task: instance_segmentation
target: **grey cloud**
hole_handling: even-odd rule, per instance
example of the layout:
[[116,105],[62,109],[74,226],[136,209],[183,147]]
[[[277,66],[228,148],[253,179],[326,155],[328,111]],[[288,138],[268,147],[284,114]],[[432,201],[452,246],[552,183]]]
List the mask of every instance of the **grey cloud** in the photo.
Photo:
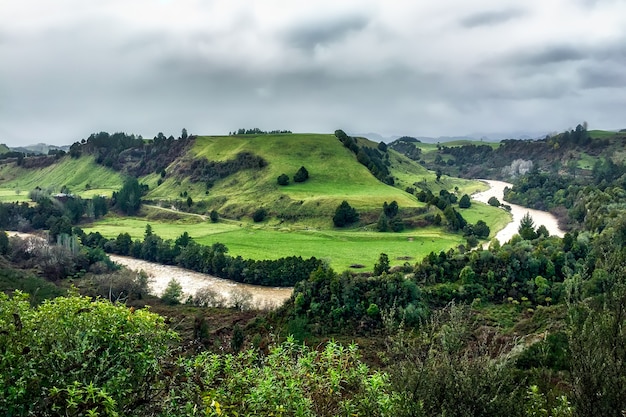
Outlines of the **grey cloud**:
[[542,50],[523,53],[520,53],[514,57],[513,57],[516,64],[522,65],[539,66],[560,63],[564,63],[570,61],[579,61],[584,59],[589,56],[580,48],[566,45],[548,47]]
[[352,15],[339,18],[330,18],[307,22],[289,29],[285,35],[288,44],[304,49],[311,49],[318,45],[324,45],[333,43],[343,39],[351,32],[357,32],[365,28],[368,24],[370,20],[367,16],[361,15]]
[[[516,2],[491,11],[468,14],[467,3],[446,3],[446,33],[441,32],[440,7],[415,7],[420,13],[408,13],[409,8],[396,2],[371,1],[369,10],[357,1],[324,11],[320,6],[308,14],[298,13],[296,2],[286,2],[284,15],[260,4],[250,16],[240,10],[250,9],[245,2],[224,2],[220,15],[204,12],[190,2],[180,10],[177,2],[170,2],[168,8],[201,14],[191,23],[164,16],[162,21],[125,15],[125,8],[113,6],[104,14],[85,8],[68,9],[67,19],[55,25],[32,25],[27,32],[8,22],[8,15],[0,15],[0,91],[0,142],[20,143],[41,141],[70,143],[98,130],[135,132],[150,138],[160,131],[177,134],[183,126],[195,134],[220,134],[244,126],[298,131],[331,132],[338,127],[351,131],[373,131],[383,134],[458,135],[473,131],[509,131],[532,125],[534,130],[560,130],[587,119],[592,127],[610,128],[623,119],[626,65],[625,30],[616,24],[606,29],[617,35],[611,43],[586,27],[579,2],[563,10],[563,27],[543,33],[546,13],[542,2]],[[585,42],[576,45],[568,34],[577,27]],[[533,30],[532,36],[525,38],[515,30]],[[594,13],[612,12],[605,6],[596,8]],[[34,8],[41,0],[22,0]],[[453,46],[463,45],[457,55]],[[524,29],[517,28],[523,18]]]
[[602,66],[585,67],[579,71],[581,87],[590,89],[599,88],[622,88],[626,87],[626,74],[623,67],[622,68],[609,65],[600,65]]
[[473,14],[464,18],[460,21],[460,25],[467,28],[472,28],[484,26],[491,26],[505,23],[505,22],[522,17],[527,13],[520,9],[507,9],[509,10],[493,11],[489,11]]

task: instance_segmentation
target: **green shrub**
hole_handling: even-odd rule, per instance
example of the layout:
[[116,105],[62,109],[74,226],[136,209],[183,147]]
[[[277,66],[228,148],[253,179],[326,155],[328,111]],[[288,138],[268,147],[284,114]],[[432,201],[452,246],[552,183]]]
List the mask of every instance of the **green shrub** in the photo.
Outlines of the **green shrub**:
[[303,166],[299,168],[299,169],[296,173],[293,178],[294,182],[302,182],[306,181],[309,177],[309,173],[308,172],[304,166]]
[[170,305],[174,305],[179,304],[183,293],[181,284],[175,279],[171,279],[168,284],[166,288],[161,296],[162,301]]
[[12,298],[0,292],[0,351],[2,355],[0,362],[0,415],[51,415],[53,411],[62,415],[90,415],[77,413],[85,407],[96,408],[100,415],[136,414],[136,409],[150,400],[150,394],[161,386],[160,376],[162,363],[176,334],[166,328],[163,318],[146,310],[134,310],[102,300],[93,301],[89,298],[71,295],[44,302],[38,307],[31,307],[28,294],[17,292]]
[[259,208],[253,213],[252,218],[254,222],[261,222],[266,219],[267,214],[267,210],[264,208]]
[[182,372],[187,379],[171,392],[170,410],[165,410],[164,415],[233,415],[250,416],[254,415],[309,416],[361,415],[366,416],[396,416],[399,410],[395,407],[399,399],[389,390],[389,378],[385,373],[372,372],[360,359],[356,345],[344,346],[330,341],[320,352],[295,343],[293,337],[284,342],[269,347],[269,354],[263,357],[257,349],[251,348],[236,355],[226,354],[221,355],[205,352],[181,363]]
[[285,186],[289,184],[289,178],[286,174],[282,173],[277,179],[277,181],[278,185]]

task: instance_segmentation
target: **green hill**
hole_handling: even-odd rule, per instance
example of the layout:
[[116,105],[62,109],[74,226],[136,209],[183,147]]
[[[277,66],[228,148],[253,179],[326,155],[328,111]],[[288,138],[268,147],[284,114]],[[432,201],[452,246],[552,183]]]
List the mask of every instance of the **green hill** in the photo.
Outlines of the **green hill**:
[[4,154],[10,152],[10,149],[4,144],[0,144],[0,154]]
[[[416,182],[425,180],[430,183],[435,193],[446,184],[435,183],[435,175],[413,161],[391,150],[390,170],[397,180],[396,187],[389,186],[376,179],[334,135],[314,134],[278,134],[274,135],[209,136],[198,137],[187,155],[188,160],[203,158],[213,161],[225,161],[234,159],[238,153],[249,152],[268,161],[267,166],[259,170],[243,170],[217,181],[208,190],[205,183],[194,183],[187,178],[169,177],[159,185],[160,176],[156,174],[146,177],[145,182],[151,186],[147,198],[157,200],[180,199],[184,196],[190,196],[194,202],[201,202],[209,210],[214,209],[228,217],[239,218],[250,214],[259,207],[265,207],[271,216],[286,219],[309,219],[323,217],[328,224],[337,206],[345,199],[359,211],[379,211],[384,202],[397,201],[400,207],[422,207],[415,197],[403,190]],[[453,190],[455,186],[470,192],[480,187],[479,183],[464,180],[449,185]],[[293,182],[293,176],[302,165],[306,168],[310,176],[307,181],[300,183]],[[277,177],[284,173],[291,179],[288,186],[277,185]],[[359,137],[359,144],[366,146],[377,146],[372,142]],[[169,166],[168,171],[173,170],[180,160]]]
[[110,196],[113,191],[120,189],[123,182],[123,176],[119,173],[97,164],[92,156],[84,156],[77,159],[65,157],[47,167],[28,169],[11,164],[0,164],[0,188],[5,189],[19,189],[26,194],[37,187],[48,189],[52,192],[60,192],[62,187],[67,187],[73,193],[86,197],[102,194]]
[[[435,173],[390,148],[384,159],[396,185],[388,185],[378,180],[333,134],[268,134],[267,135],[209,136],[197,137],[165,167],[138,179],[150,189],[144,198],[148,205],[161,207],[146,207],[139,218],[120,218],[113,214],[89,226],[83,225],[86,231],[99,231],[110,238],[127,231],[135,238],[141,238],[148,221],[162,237],[174,238],[186,231],[199,242],[208,245],[218,242],[226,244],[231,254],[256,259],[270,259],[294,255],[322,257],[331,260],[333,266],[343,270],[356,262],[371,270],[380,253],[387,252],[393,265],[400,265],[408,259],[418,259],[433,250],[446,250],[465,242],[462,234],[449,234],[444,227],[425,227],[424,215],[434,216],[439,210],[417,200],[415,193],[426,187],[436,194],[442,189],[462,195],[485,188],[481,182],[443,176],[437,182]],[[41,158],[50,166],[27,169],[13,163],[0,165],[0,197],[12,202],[19,196],[25,202],[29,191],[37,187],[59,192],[63,186],[84,197],[96,194],[109,194],[120,189],[124,174],[97,163],[96,155],[84,152],[80,158],[63,157],[56,161]],[[401,233],[376,233],[376,225],[384,203],[397,202],[408,229]],[[210,181],[198,173],[196,168],[236,160],[241,153],[247,153],[252,160],[264,162],[251,169],[236,169]],[[361,214],[359,223],[346,229],[334,228],[332,218],[336,209],[344,199]],[[494,229],[509,217],[504,211],[476,204],[462,213],[469,219],[482,216]],[[135,166],[142,163],[130,149],[119,155],[109,155],[115,162],[130,156]],[[303,165],[310,175],[306,182],[296,183],[292,178]],[[172,206],[199,214],[181,220],[171,211]],[[267,218],[259,223],[252,222],[252,214],[260,207],[267,211]],[[216,209],[221,220],[216,224],[208,222],[204,217]],[[377,143],[358,137],[358,146],[376,148]],[[279,185],[276,178],[285,173],[290,179],[287,186]]]

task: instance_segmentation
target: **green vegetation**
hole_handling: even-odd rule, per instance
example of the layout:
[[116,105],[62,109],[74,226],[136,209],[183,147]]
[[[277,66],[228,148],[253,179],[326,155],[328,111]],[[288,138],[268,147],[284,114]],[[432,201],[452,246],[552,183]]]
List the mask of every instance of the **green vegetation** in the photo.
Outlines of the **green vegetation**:
[[[496,148],[465,144],[457,149],[439,146],[430,152],[411,150],[413,158],[430,154],[441,178],[388,146],[352,137],[341,142],[329,135],[250,134],[202,140],[212,156],[193,165],[197,142],[157,136],[159,144],[182,147],[150,167],[144,179],[152,192],[170,190],[167,200],[147,202],[133,218],[106,211],[117,201],[100,198],[89,200],[62,196],[52,199],[46,189],[28,190],[32,204],[0,204],[0,229],[48,229],[50,241],[15,239],[0,233],[0,283],[5,287],[0,299],[0,411],[7,415],[205,416],[210,415],[383,415],[404,416],[483,415],[584,417],[621,416],[625,410],[626,283],[626,169],[622,161],[604,152],[621,147],[616,137],[595,138],[580,124],[576,129],[536,142],[506,141]],[[104,251],[192,269],[245,283],[295,287],[288,302],[273,311],[251,311],[251,295],[240,291],[227,301],[209,287],[183,300],[181,286],[172,280],[162,299],[150,296],[147,274],[116,270]],[[516,175],[516,182],[505,198],[555,211],[572,229],[562,238],[551,236],[528,215],[511,241],[468,250],[510,218],[506,211],[473,201],[466,209],[468,189],[476,185],[451,179],[448,166],[495,170]],[[109,134],[99,134],[72,148],[75,161],[91,158],[96,149],[104,152],[97,164],[114,167],[121,152],[133,158],[124,141],[133,137],[116,133],[119,148],[105,146]],[[305,182],[280,187],[277,177],[305,166],[311,177]],[[68,157],[22,158],[18,171],[41,163],[40,169],[67,162]],[[341,206],[347,214],[359,214],[358,222],[340,230],[332,227],[332,217]],[[53,283],[65,288],[75,284],[86,297],[72,295],[48,301]],[[492,158],[501,151],[506,158],[542,154],[537,163],[527,160],[498,166]],[[319,153],[330,148],[347,163],[336,167]],[[596,159],[590,171],[582,173],[577,156],[584,154]],[[310,143],[320,140],[303,156],[289,139]],[[269,149],[281,142],[282,158],[272,158]],[[473,166],[470,159],[485,154],[486,165]],[[345,179],[359,171],[360,189]],[[90,220],[89,233],[72,226]],[[144,166],[130,164],[119,170],[145,170]],[[252,215],[263,209],[264,218],[253,224]],[[345,193],[333,194],[331,178]],[[36,294],[23,295],[15,288],[27,288]],[[160,166],[170,157],[177,165]]]
[[[197,243],[210,246],[216,243],[221,243],[227,246],[231,255],[260,260],[299,255],[306,258],[315,257],[327,260],[336,270],[344,270],[356,263],[364,265],[370,270],[381,252],[385,252],[389,255],[392,265],[402,265],[406,259],[420,259],[432,251],[455,247],[464,242],[463,236],[449,234],[439,228],[430,227],[414,231],[407,231],[391,234],[383,234],[370,230],[327,230],[286,228],[277,230],[247,226],[241,227],[236,223],[221,221],[217,223],[192,223],[193,227],[188,223],[177,224],[151,221],[154,232],[165,239],[177,239],[186,229]],[[83,228],[86,233],[97,231],[107,238],[117,237],[121,233],[129,233],[133,239],[139,239],[143,237],[146,221],[140,218],[120,218],[109,215],[92,227]]]
[[0,350],[4,353],[0,365],[0,411],[4,415],[46,414],[53,411],[62,415],[93,415],[94,411],[108,416],[133,413],[150,398],[150,391],[163,385],[160,376],[163,358],[176,335],[164,325],[164,318],[145,310],[129,311],[126,307],[101,300],[93,301],[87,297],[60,297],[31,308],[28,295],[16,292],[12,298],[0,292]]
[[14,195],[16,189],[20,189],[22,194],[28,196],[29,192],[37,187],[50,190],[55,193],[61,192],[62,187],[66,187],[71,192],[77,195],[88,197],[95,195],[110,195],[122,186],[123,178],[120,174],[110,169],[96,164],[93,157],[85,156],[78,159],[66,157],[55,163],[40,169],[28,169],[10,164],[0,164],[0,187],[7,194],[11,189]]

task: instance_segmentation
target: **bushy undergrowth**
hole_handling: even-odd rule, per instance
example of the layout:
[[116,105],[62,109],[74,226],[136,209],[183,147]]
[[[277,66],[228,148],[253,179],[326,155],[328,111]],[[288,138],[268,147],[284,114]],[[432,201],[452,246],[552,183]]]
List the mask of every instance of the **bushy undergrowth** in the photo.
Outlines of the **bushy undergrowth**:
[[[145,310],[134,310],[102,300],[93,301],[89,298],[72,295],[43,302],[39,307],[31,307],[28,294],[16,292],[12,298],[0,292],[0,414],[11,416],[42,415],[117,415],[130,415],[132,411],[150,402],[163,386],[160,380],[164,358],[176,336],[164,323],[164,318]],[[88,410],[94,410],[102,414],[88,414]]]

